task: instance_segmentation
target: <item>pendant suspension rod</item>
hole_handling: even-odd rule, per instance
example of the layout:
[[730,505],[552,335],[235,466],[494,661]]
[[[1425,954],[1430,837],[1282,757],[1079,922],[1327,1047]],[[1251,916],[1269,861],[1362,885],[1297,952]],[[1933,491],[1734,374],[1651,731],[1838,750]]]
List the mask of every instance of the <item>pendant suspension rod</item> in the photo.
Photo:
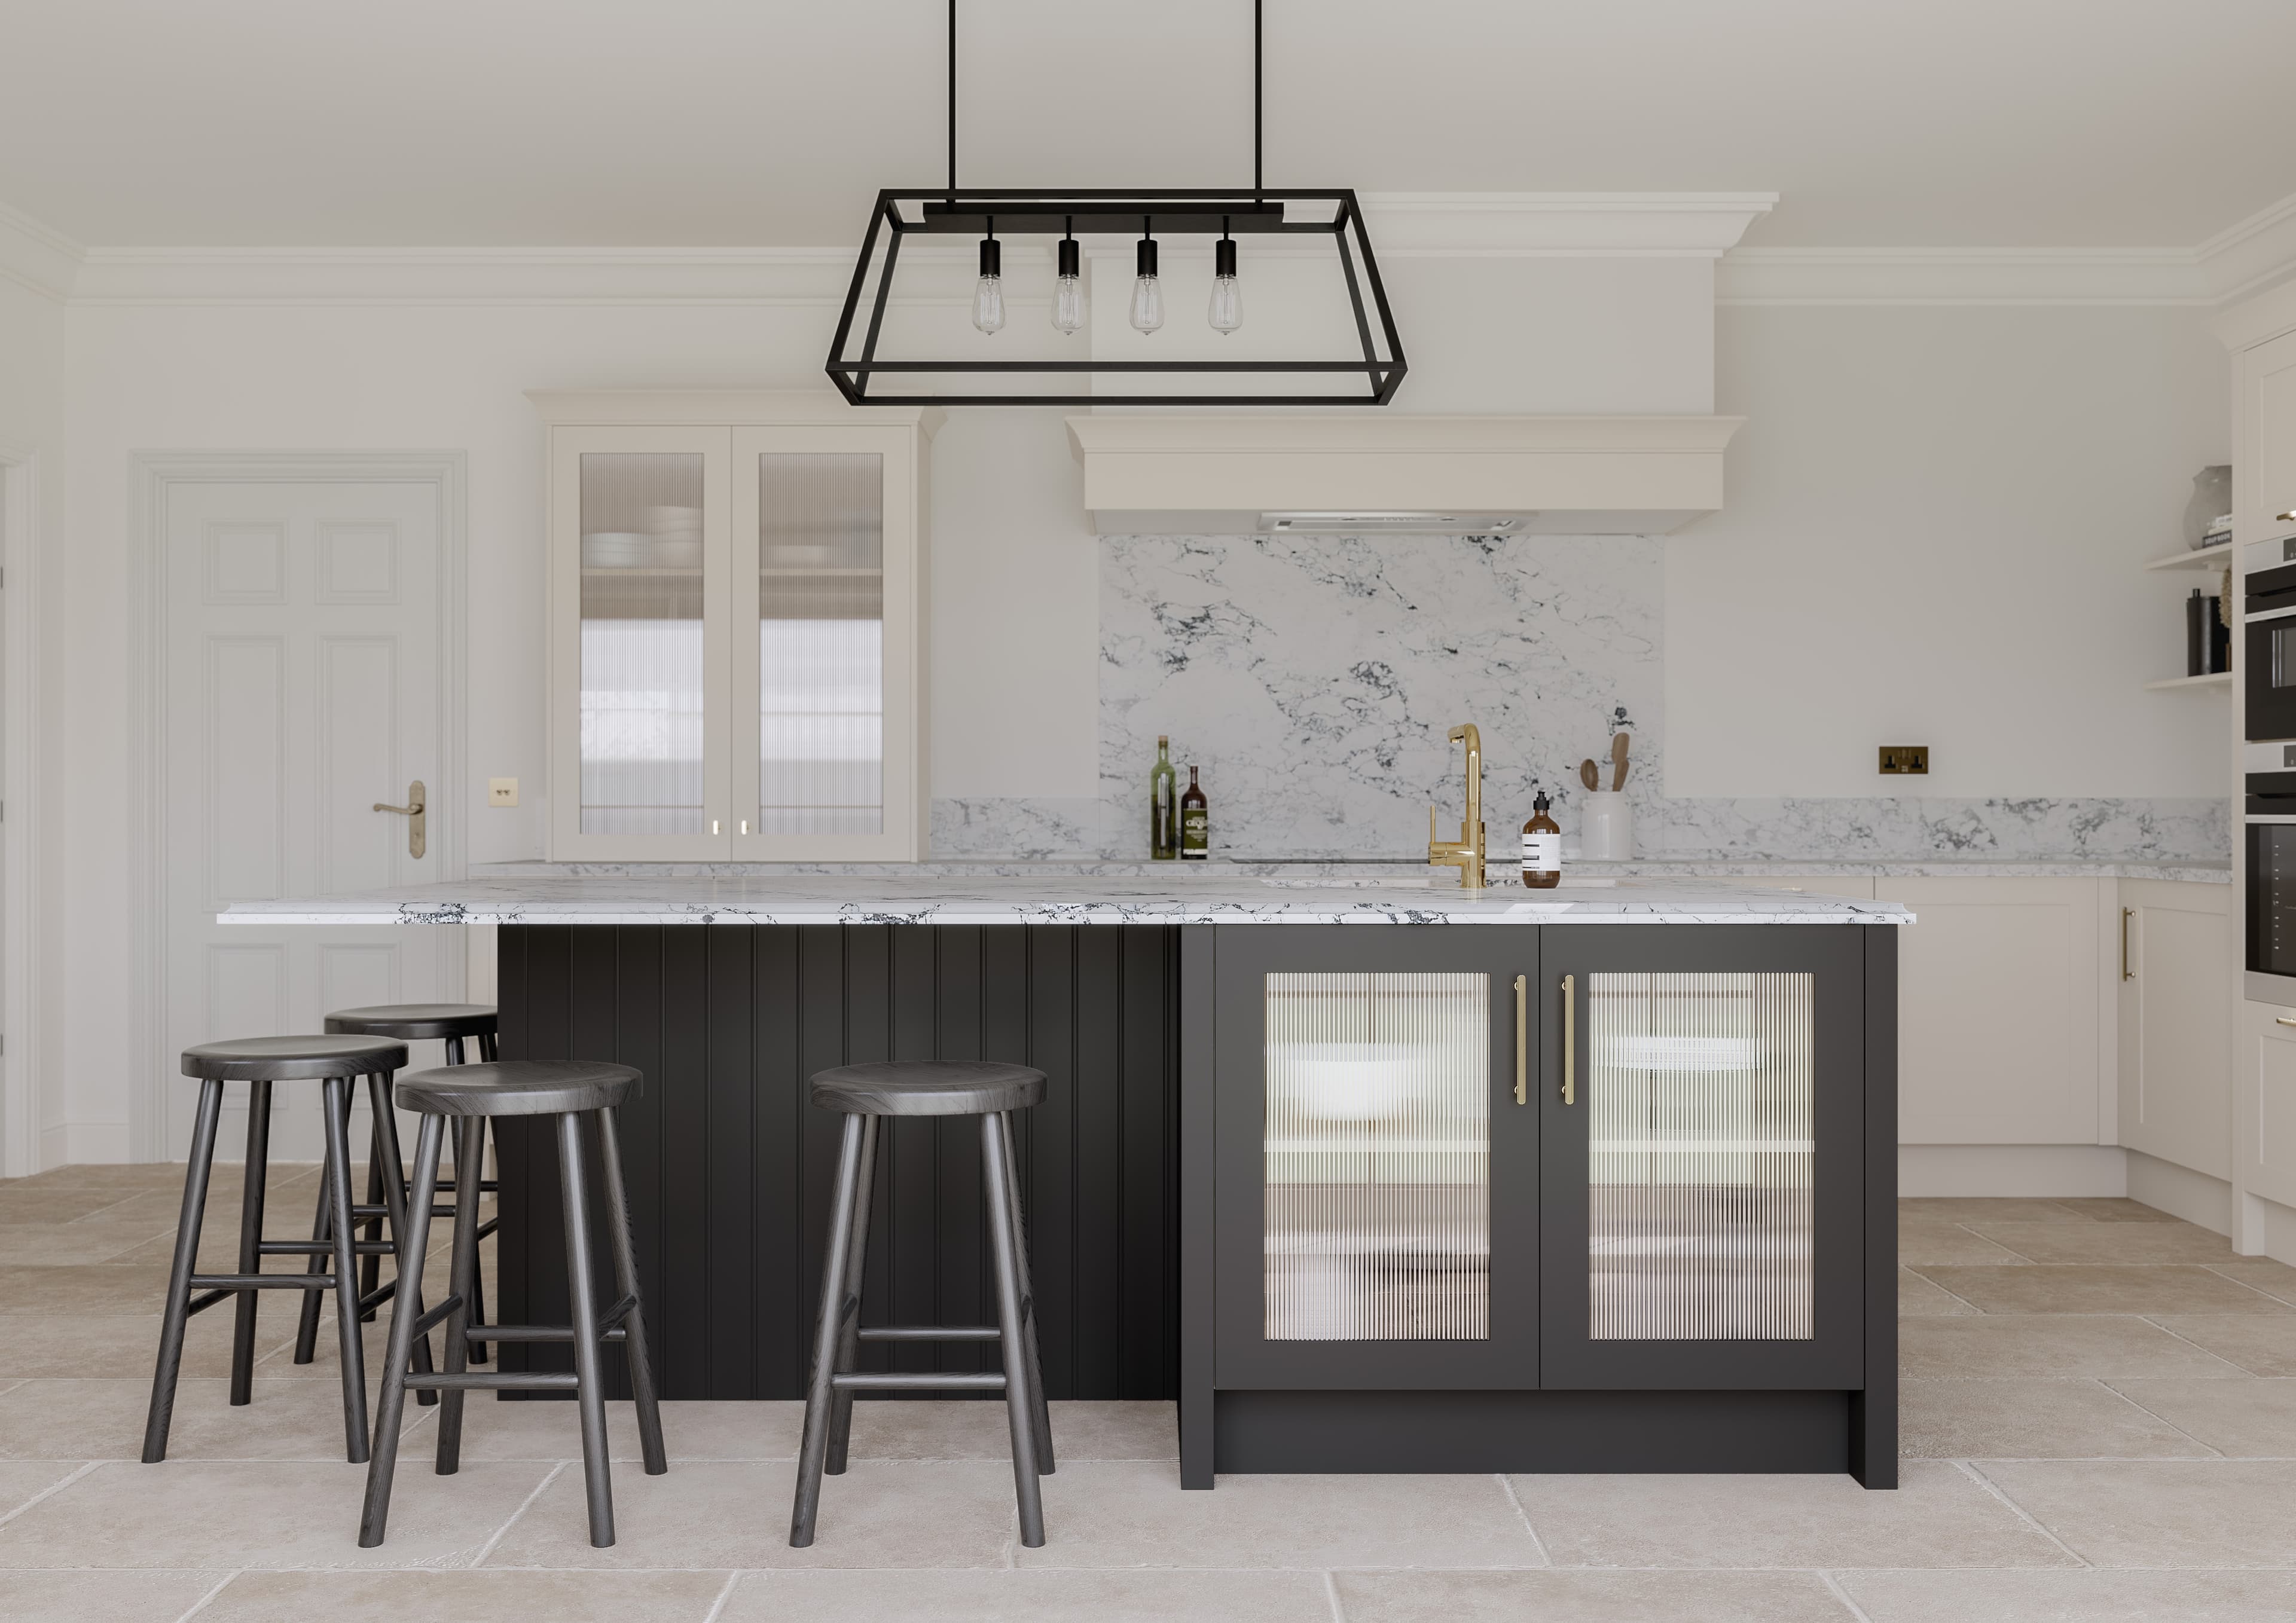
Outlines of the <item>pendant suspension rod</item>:
[[1262,138],[1263,120],[1263,75],[1262,65],[1263,45],[1262,0],[1254,0],[1254,201],[1259,202],[1263,188]]
[[948,0],[948,194],[950,204],[954,205],[956,196],[957,65],[957,0]]

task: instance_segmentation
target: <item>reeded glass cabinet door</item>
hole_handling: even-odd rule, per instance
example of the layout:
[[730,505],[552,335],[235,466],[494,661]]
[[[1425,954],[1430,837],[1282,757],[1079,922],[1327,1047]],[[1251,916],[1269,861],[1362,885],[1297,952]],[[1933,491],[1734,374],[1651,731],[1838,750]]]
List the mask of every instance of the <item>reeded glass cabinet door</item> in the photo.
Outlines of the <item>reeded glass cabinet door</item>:
[[1542,992],[1556,1012],[1544,1090],[1546,1385],[1812,1385],[1845,1357],[1843,1383],[1855,1385],[1862,1111],[1856,940],[1818,928],[1590,927],[1548,930],[1542,949]]
[[1225,1386],[1535,1386],[1535,1109],[1513,1102],[1517,1030],[1528,1067],[1535,1045],[1517,1017],[1514,979],[1534,971],[1535,931],[1375,930],[1286,926],[1222,929],[1218,946],[1219,1384]]

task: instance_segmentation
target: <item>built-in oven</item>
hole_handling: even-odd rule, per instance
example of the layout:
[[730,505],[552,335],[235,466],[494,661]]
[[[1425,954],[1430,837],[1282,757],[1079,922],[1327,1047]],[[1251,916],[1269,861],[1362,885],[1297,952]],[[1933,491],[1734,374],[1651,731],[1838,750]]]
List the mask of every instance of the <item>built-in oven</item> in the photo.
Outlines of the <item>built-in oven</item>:
[[[2250,999],[2296,1007],[2296,758],[2289,758],[2285,769],[2246,774],[2243,827],[2245,847],[2245,996]],[[2284,758],[2296,758],[2296,744],[2274,747]],[[2251,765],[2261,751],[2251,750]]]
[[2251,742],[2296,739],[2296,562],[2288,562],[2251,572],[2246,576],[2243,658],[2245,736]]

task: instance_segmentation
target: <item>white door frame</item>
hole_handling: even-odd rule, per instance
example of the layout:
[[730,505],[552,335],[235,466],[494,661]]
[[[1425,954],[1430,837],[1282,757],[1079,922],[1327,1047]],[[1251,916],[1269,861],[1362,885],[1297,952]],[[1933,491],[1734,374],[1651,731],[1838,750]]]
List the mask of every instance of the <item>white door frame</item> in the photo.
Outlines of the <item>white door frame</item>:
[[32,450],[0,445],[0,733],[5,735],[0,752],[0,1176],[24,1176],[42,1169],[38,1100],[40,1041],[38,986],[41,955],[35,939],[41,871],[34,855],[37,824],[37,657],[40,457]]
[[[441,881],[463,878],[465,758],[465,455],[458,451],[373,452],[135,452],[130,455],[131,542],[140,552],[130,572],[133,594],[130,690],[135,696],[131,758],[137,778],[132,800],[140,808],[139,861],[130,930],[132,1052],[137,1070],[129,1094],[129,1155],[137,1161],[166,1160],[167,1088],[174,1085],[176,1064],[166,1048],[168,992],[166,867],[169,810],[168,802],[168,667],[167,595],[168,497],[170,487],[186,483],[428,483],[435,488],[439,539],[439,766],[429,799],[432,813],[429,836]],[[442,957],[451,984],[463,957],[459,939]]]

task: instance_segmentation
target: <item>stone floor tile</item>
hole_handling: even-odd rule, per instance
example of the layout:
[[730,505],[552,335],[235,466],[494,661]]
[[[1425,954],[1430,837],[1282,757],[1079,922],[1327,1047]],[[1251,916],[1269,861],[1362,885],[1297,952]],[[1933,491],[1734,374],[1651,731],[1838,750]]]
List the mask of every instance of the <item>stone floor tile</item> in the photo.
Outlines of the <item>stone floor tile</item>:
[[[802,1428],[802,1404],[795,1401],[718,1401],[676,1400],[661,1404],[665,1447],[670,1461],[795,1462]],[[578,1415],[574,1403],[559,1400],[500,1401],[487,1394],[472,1394],[466,1403],[463,1434],[464,1459],[578,1460],[581,1451]],[[611,1400],[607,1405],[610,1454],[617,1461],[636,1462],[642,1457],[633,1403]],[[857,1414],[853,1457],[865,1457],[858,1449],[865,1431]],[[427,1438],[418,1445],[427,1454],[435,1445]]]
[[1969,1197],[1903,1197],[1897,1202],[1900,1223],[1918,1220],[1958,1223],[1980,1221],[2041,1222],[2085,1222],[2095,1219],[2075,1209],[2076,1202],[2060,1200],[2017,1198]]
[[2106,1263],[2111,1264],[2211,1263],[2234,1260],[2228,1239],[2187,1222],[2166,1220],[2160,1222],[2104,1222],[2082,1225],[2039,1223],[1976,1223],[1970,1230],[2037,1264]]
[[[155,1365],[161,1320],[157,1314],[147,1316],[77,1315],[0,1316],[0,1381],[29,1376],[133,1379],[149,1381]],[[189,1321],[184,1341],[183,1373],[187,1377],[217,1377],[228,1374],[234,1319],[229,1307],[219,1306]],[[258,1356],[265,1356],[291,1338],[292,1321],[277,1314],[276,1306],[258,1320]]]
[[488,1570],[451,1571],[379,1570],[324,1572],[242,1571],[198,1614],[198,1623],[422,1623],[430,1620],[534,1619],[554,1623],[702,1623],[730,1578],[730,1573],[702,1571],[610,1572],[537,1572]]
[[1066,1463],[1044,1481],[1048,1544],[1043,1551],[1015,1550],[1018,1566],[1118,1567],[1313,1568],[1345,1565],[1421,1568],[1535,1567],[1546,1564],[1497,1478],[1481,1475],[1222,1475],[1212,1492],[1181,1491],[1176,1463]]
[[102,1262],[47,1266],[27,1265],[0,1266],[0,1316],[57,1314],[149,1316],[160,1311],[164,1303],[168,1279],[168,1265]]
[[1846,1475],[1524,1475],[1510,1479],[1553,1563],[1563,1567],[1649,1568],[2040,1567],[2077,1563],[1978,1482],[1952,1464],[1914,1460],[1902,1466],[1898,1490],[1866,1490]]
[[[1010,1439],[1005,1408],[1000,1402],[947,1401],[944,1402],[879,1401],[857,1403],[851,1444],[854,1457],[890,1459],[973,1458],[1009,1459]],[[1060,1460],[1175,1460],[1177,1456],[1176,1406],[1169,1402],[1064,1401],[1050,1404],[1056,1455]],[[801,1405],[798,1407],[791,1435],[801,1426]]]
[[17,1512],[38,1496],[57,1487],[83,1467],[85,1463],[45,1462],[0,1462],[0,1518]]
[[[1899,1325],[1900,1371],[1908,1377],[1949,1378],[2159,1376],[2240,1378],[2242,1368],[2141,1317],[2129,1315],[1986,1315],[1955,1317],[1906,1318]],[[2226,1318],[2226,1323],[2275,1325],[2276,1318]],[[2292,1349],[2296,1351],[2296,1320],[2285,1326]]]
[[[1900,1384],[1899,1453],[1906,1458],[2209,1458],[2213,1451],[2185,1431],[2128,1401],[2103,1383],[2086,1379],[1906,1380]],[[2248,1387],[2252,1381],[2169,1383]]]
[[2126,1197],[2062,1197],[2054,1203],[2098,1222],[2169,1222],[2183,1221],[2164,1211]]
[[[345,1430],[339,1385],[302,1381],[257,1381],[247,1406],[229,1406],[227,1379],[179,1380],[168,1445],[169,1459],[293,1460],[321,1462],[345,1458]],[[139,1459],[151,1390],[149,1377],[138,1380],[31,1380],[0,1394],[0,1458],[58,1460]],[[423,1412],[409,1402],[405,1424],[416,1424]],[[377,1381],[369,1380],[370,1424]]]
[[2270,1316],[2202,1316],[2167,1315],[2152,1318],[2161,1327],[2258,1376],[2296,1376],[2296,1318]]
[[0,1183],[0,1226],[50,1226],[104,1215],[119,1206],[124,1198],[116,1190],[52,1188],[43,1189],[25,1188],[20,1181]]
[[1182,1618],[1192,1623],[1330,1623],[1332,1614],[1323,1575],[1316,1572],[1151,1570],[843,1571],[820,1570],[745,1573],[736,1585],[717,1623],[1066,1623],[1083,1618],[1096,1623],[1161,1623]]
[[2296,1312],[2296,1306],[2257,1291],[2207,1267],[2195,1265],[2130,1266],[2089,1265],[2029,1265],[2011,1267],[1920,1266],[1915,1271],[1987,1313],[2259,1314]]
[[[160,1232],[148,1223],[119,1222],[102,1216],[64,1224],[0,1225],[0,1266],[55,1266],[119,1260],[150,1261],[154,1254],[143,1250],[155,1242]],[[171,1258],[171,1251],[161,1251],[157,1258],[163,1267]]]
[[1834,1578],[1871,1623],[2163,1623],[2170,1619],[2229,1623],[2283,1623],[2296,1613],[2296,1572],[2127,1571],[2077,1569],[2048,1571],[1843,1571]]
[[[791,1567],[1001,1568],[1016,1537],[1011,1470],[1000,1462],[856,1462],[842,1476],[825,1479],[815,1545],[803,1550],[787,1545],[794,1471],[788,1463],[690,1463],[652,1478],[629,1465],[617,1463],[611,1477],[619,1543],[609,1549],[589,1545],[580,1467],[564,1466],[488,1558],[486,1567],[761,1569]],[[398,1473],[401,1484],[429,1473],[411,1463]]]
[[2098,1566],[2144,1568],[2296,1567],[2296,1461],[2215,1460],[2203,1461],[1987,1462],[1977,1468],[2021,1507],[2086,1561]]
[[1346,1623],[1520,1623],[1531,1619],[1568,1619],[1571,1623],[1673,1623],[1694,1618],[1700,1623],[1847,1623],[1852,1616],[1816,1574],[1802,1572],[1684,1572],[1546,1570],[1539,1571],[1336,1572],[1332,1577]]
[[2171,1379],[2116,1379],[2105,1383],[2191,1436],[2231,1457],[2296,1459],[2296,1379],[2276,1378],[2230,1382]]
[[1959,1316],[1975,1316],[1979,1311],[1938,1285],[1901,1266],[1898,1273],[1898,1310],[1901,1318]]
[[[2015,1266],[2029,1260],[2013,1250],[1956,1224],[1920,1220],[1900,1223],[1898,1239],[1898,1258],[1900,1265],[1955,1264],[1987,1266]],[[2059,1226],[2081,1230],[2092,1225],[2067,1224]]]
[[0,1570],[0,1618],[38,1623],[174,1623],[228,1576],[226,1570]]
[[68,1566],[179,1568],[217,1560],[223,1551],[235,1565],[258,1568],[448,1567],[469,1564],[554,1467],[509,1463],[467,1465],[452,1478],[403,1468],[398,1475],[386,1545],[361,1550],[356,1540],[367,1470],[344,1463],[170,1461],[159,1464],[105,1463],[0,1527],[0,1568]]
[[2212,1271],[2287,1303],[2296,1304],[2296,1268],[2273,1259],[2243,1258],[2211,1264]]

